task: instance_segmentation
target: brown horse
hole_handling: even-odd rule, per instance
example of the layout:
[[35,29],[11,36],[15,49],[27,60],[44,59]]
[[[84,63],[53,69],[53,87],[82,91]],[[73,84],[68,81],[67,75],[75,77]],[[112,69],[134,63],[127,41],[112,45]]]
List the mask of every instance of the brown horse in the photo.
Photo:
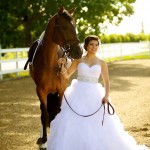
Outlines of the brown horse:
[[73,23],[72,16],[73,13],[75,9],[74,8],[70,10],[67,11],[64,7],[60,7],[58,11],[49,21],[45,30],[41,36],[39,40],[35,41],[31,46],[29,52],[28,59],[24,68],[25,70],[29,61],[30,63],[29,67],[31,76],[33,79],[36,85],[36,91],[40,101],[41,114],[42,132],[41,136],[38,142],[41,140],[41,148],[46,148],[47,134],[46,128],[60,110],[60,106],[62,98],[63,95],[68,83],[68,80],[67,80],[62,77],[58,75],[59,71],[59,67],[57,63],[58,59],[61,57],[63,57],[64,53],[69,57],[73,59],[77,59],[82,57],[82,50],[77,37],[75,27]]

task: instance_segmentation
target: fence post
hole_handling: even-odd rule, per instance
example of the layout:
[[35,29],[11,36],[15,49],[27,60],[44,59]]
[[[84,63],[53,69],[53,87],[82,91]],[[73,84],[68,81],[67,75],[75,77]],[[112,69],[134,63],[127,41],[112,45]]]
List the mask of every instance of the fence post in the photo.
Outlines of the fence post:
[[110,45],[109,43],[108,56],[109,54],[109,62],[111,62],[110,55],[110,48],[111,50]]
[[120,43],[120,61],[124,60],[123,59],[122,54],[123,49],[122,48],[122,43]]
[[104,57],[103,52],[104,54],[103,50],[103,46],[101,46],[100,50],[99,48],[99,53],[102,59],[104,59]]
[[135,56],[134,51],[134,44],[133,42],[131,46],[132,50],[132,58],[134,59]]
[[[18,58],[18,52],[16,52],[16,69],[20,68],[19,67]],[[16,76],[18,77],[19,76],[19,72],[16,72]]]
[[[3,75],[1,73],[0,76],[0,80],[3,79]],[[0,72],[2,71],[1,63],[0,61]],[[1,61],[1,57],[2,53],[0,52],[0,60]],[[1,42],[0,45],[0,51],[2,50],[1,47]]]
[[148,55],[150,59],[150,41],[149,43],[149,52]]

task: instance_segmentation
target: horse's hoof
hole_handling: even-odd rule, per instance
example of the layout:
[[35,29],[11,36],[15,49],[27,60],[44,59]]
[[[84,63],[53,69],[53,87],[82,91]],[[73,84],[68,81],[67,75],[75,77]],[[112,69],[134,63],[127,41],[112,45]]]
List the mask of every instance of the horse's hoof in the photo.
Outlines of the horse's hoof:
[[42,143],[42,138],[40,138],[38,139],[36,144],[41,145]]
[[47,142],[43,143],[40,145],[40,150],[46,150],[47,148]]

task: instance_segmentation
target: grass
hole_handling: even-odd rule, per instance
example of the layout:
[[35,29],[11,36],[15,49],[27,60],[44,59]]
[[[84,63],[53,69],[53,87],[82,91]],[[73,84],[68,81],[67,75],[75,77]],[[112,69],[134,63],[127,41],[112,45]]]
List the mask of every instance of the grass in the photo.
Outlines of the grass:
[[15,52],[11,52],[4,54],[4,56],[0,58],[2,59],[0,60],[9,60],[16,59],[16,57],[19,58],[27,58],[28,57],[28,53],[26,52],[21,52],[13,53]]
[[23,71],[19,72],[17,73],[19,74],[15,73],[4,74],[3,77],[4,81],[6,79],[14,79],[20,77],[25,77],[29,76],[29,71]]

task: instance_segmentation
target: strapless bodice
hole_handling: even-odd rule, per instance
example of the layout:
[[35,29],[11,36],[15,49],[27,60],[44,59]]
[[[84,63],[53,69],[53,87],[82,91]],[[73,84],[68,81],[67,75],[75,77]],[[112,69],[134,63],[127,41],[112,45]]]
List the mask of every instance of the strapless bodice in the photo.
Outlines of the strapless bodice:
[[92,66],[91,67],[86,64],[87,63],[81,62],[78,64],[78,69],[77,67],[78,71],[78,77],[84,77],[94,79],[99,79],[100,73],[101,75],[101,66],[97,64],[96,64]]

